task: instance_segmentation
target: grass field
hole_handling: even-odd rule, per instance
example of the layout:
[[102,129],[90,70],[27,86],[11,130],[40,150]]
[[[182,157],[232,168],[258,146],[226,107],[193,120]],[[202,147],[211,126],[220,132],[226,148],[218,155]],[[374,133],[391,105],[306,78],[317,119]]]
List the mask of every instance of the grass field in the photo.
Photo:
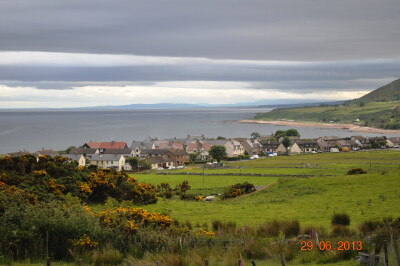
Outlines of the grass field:
[[[234,221],[239,225],[255,226],[269,220],[276,219],[283,220],[296,219],[300,221],[301,225],[321,225],[329,228],[331,215],[335,212],[345,212],[351,215],[351,227],[356,228],[357,224],[366,219],[380,218],[389,216],[396,217],[400,216],[400,151],[382,151],[285,156],[248,161],[226,163],[230,167],[241,167],[237,168],[214,170],[205,170],[205,174],[227,174],[221,176],[205,175],[206,194],[221,193],[227,186],[240,182],[247,181],[256,185],[271,185],[265,189],[252,194],[229,200],[217,200],[211,203],[184,201],[176,199],[166,200],[160,199],[157,204],[144,207],[151,211],[167,213],[173,218],[183,222],[187,220],[195,224],[206,222],[211,225],[211,220]],[[192,187],[191,193],[202,194],[203,182],[203,175],[158,175],[153,172],[149,174],[134,174],[139,182],[158,184],[162,182],[168,182],[173,186],[187,179]],[[345,173],[353,167],[360,167],[368,171],[368,174],[350,176]],[[231,172],[249,173],[263,173],[278,176],[230,176]],[[309,178],[278,177],[285,174],[308,174],[314,176]],[[179,172],[203,172],[202,168],[192,167]],[[312,167],[310,168],[292,168],[294,167]]]

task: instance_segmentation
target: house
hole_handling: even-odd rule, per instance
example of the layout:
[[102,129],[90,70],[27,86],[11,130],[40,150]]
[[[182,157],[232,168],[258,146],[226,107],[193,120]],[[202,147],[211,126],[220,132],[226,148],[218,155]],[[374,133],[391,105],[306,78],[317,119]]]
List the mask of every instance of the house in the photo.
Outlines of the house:
[[54,157],[58,155],[59,155],[59,153],[54,151],[50,149],[47,150],[43,149],[39,151],[38,151],[35,153],[36,157],[37,157],[45,155],[50,157]]
[[70,161],[76,161],[78,162],[78,166],[85,166],[86,164],[86,160],[84,155],[82,154],[63,154],[62,156],[66,158]]
[[290,146],[289,151],[291,153],[296,153],[294,154],[301,153],[302,151],[301,149],[296,142]]
[[188,143],[186,150],[189,154],[198,153],[201,160],[206,160],[209,156],[209,152],[212,146],[212,143],[204,142],[200,140],[199,140],[192,142]]
[[104,149],[103,154],[109,154],[122,155],[126,158],[133,157],[135,157],[135,153],[133,149],[129,148],[125,148],[123,149]]
[[164,156],[154,156],[149,158],[148,159],[151,164],[152,168],[152,169],[167,168],[168,168],[174,165],[173,160],[169,158]]
[[25,151],[13,152],[7,153],[3,156],[15,157],[27,155],[31,154],[30,152],[23,150]]
[[323,136],[325,137],[320,137],[317,139],[317,143],[321,151],[330,152],[332,147],[333,148],[338,147],[338,145],[335,141],[339,139],[339,137],[333,136]]
[[294,143],[296,143],[301,150],[301,152],[309,152],[316,151],[320,148],[319,147],[317,140],[313,139],[299,139],[294,141]]
[[189,161],[190,159],[189,153],[184,150],[171,150],[166,154],[168,158],[172,160],[173,164],[176,166],[180,166],[184,165],[184,163]]
[[261,142],[264,153],[275,152],[277,152],[277,150],[281,143],[278,141],[264,140],[259,141]]
[[358,146],[361,147],[368,145],[369,145],[369,141],[368,138],[366,138],[362,136],[352,136],[350,139],[356,143],[357,143]]
[[353,149],[358,147],[359,145],[354,141],[350,139],[349,140],[345,139],[340,139],[336,141],[336,142],[338,146],[338,148],[342,149],[345,148]]
[[128,148],[126,142],[120,142],[112,141],[110,142],[89,142],[85,143],[82,147],[84,148],[99,149],[99,152],[102,153],[106,149],[121,149]]
[[178,142],[162,142],[158,144],[158,149],[162,149],[175,150],[184,150],[183,145],[182,143]]
[[282,154],[287,152],[287,149],[281,142],[275,152],[279,154]]
[[161,156],[166,156],[166,154],[170,151],[166,149],[143,149],[140,154],[140,157],[143,158],[147,158]]
[[69,154],[83,154],[84,158],[85,157],[89,155],[98,154],[100,153],[99,149],[83,148],[72,148],[69,152]]
[[246,152],[250,155],[259,155],[263,153],[263,147],[259,141],[257,140],[242,139],[240,140],[237,139],[243,147]]
[[125,157],[121,155],[107,154],[98,154],[100,155],[94,154],[96,155],[91,155],[89,158],[91,166],[92,165],[96,165],[101,169],[115,169],[119,171],[124,170],[128,170],[124,168],[125,164]]
[[387,146],[392,147],[400,147],[400,137],[391,137],[393,138],[389,138],[386,140]]
[[238,141],[234,140],[224,140],[220,141],[216,140],[218,141],[212,141],[211,143],[214,145],[221,145],[219,144],[213,144],[218,142],[223,143],[223,146],[225,146],[227,155],[229,157],[236,157],[244,154],[244,149],[243,147]]

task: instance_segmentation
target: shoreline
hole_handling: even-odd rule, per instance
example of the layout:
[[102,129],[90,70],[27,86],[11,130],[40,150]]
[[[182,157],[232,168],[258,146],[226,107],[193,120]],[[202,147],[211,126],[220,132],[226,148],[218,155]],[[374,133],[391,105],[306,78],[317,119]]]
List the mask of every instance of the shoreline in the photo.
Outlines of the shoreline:
[[301,122],[279,121],[275,121],[253,120],[239,120],[238,123],[247,123],[266,124],[270,124],[284,126],[291,126],[306,127],[325,128],[329,128],[342,129],[354,132],[376,133],[385,134],[400,134],[400,130],[390,130],[368,127],[364,127],[352,124],[336,124],[332,123],[332,124],[323,123]]

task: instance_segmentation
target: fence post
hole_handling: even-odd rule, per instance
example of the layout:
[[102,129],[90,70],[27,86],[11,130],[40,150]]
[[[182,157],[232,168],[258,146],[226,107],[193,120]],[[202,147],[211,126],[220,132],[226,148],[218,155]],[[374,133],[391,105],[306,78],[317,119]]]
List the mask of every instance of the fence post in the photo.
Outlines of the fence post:
[[238,259],[238,265],[241,266],[241,259]]
[[387,246],[387,242],[385,239],[383,244],[384,252],[384,260],[385,266],[389,266],[388,261],[388,253]]
[[78,261],[78,265],[81,266],[82,266],[82,259],[79,259]]
[[252,265],[252,266],[256,266],[256,264],[254,260],[251,261]]
[[281,252],[280,257],[282,266],[286,266],[285,259],[284,258],[284,254],[282,253]]
[[126,264],[128,266],[130,266],[130,261],[127,261]]
[[208,260],[206,258],[205,262],[205,266],[209,266]]
[[160,265],[158,260],[156,263],[156,266],[159,266]]
[[51,265],[50,258],[51,257],[47,257],[47,266],[50,266]]
[[370,258],[371,260],[371,264],[369,265],[374,266],[375,266],[375,243],[372,243],[372,250]]
[[398,248],[396,240],[393,235],[393,229],[394,228],[390,227],[390,233],[392,245],[393,248],[396,256],[397,264],[399,266],[400,266],[400,258],[398,250]]

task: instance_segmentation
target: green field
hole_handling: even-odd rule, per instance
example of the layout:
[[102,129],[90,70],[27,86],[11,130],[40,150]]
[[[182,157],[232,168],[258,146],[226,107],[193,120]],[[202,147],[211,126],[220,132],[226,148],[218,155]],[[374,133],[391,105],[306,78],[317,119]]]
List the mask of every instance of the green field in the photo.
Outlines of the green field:
[[[206,170],[205,182],[206,194],[221,193],[227,186],[240,182],[247,181],[257,186],[272,184],[267,188],[252,194],[229,200],[217,200],[210,203],[188,201],[160,199],[157,204],[145,206],[149,210],[168,214],[173,218],[183,222],[187,221],[211,224],[211,220],[234,221],[239,225],[255,226],[272,219],[285,220],[298,219],[301,225],[318,225],[330,228],[330,218],[334,212],[345,212],[351,215],[351,228],[355,228],[361,221],[389,216],[396,217],[400,216],[400,152],[392,151],[373,151],[369,152],[341,153],[286,156],[239,162],[231,162],[226,164],[230,169]],[[148,174],[134,174],[139,182],[158,184],[162,182],[168,182],[172,187],[186,179],[192,187],[191,193],[202,194],[203,184],[203,175],[185,175],[181,174],[161,175],[152,172]],[[366,175],[346,175],[347,170],[356,167],[360,167],[368,171]],[[193,167],[176,171],[171,173],[188,172],[202,173],[202,168]],[[272,176],[233,176],[229,173],[251,174],[256,173],[267,174]],[[312,175],[312,177],[284,177],[280,175],[294,175],[301,174]],[[215,176],[216,173],[225,175]]]
[[391,102],[371,102],[365,103],[365,106],[360,106],[356,104],[351,104],[347,106],[339,105],[341,106],[322,106],[314,107],[284,108],[272,110],[271,112],[257,114],[253,119],[270,121],[283,119],[290,120],[294,120],[300,122],[315,122],[317,123],[333,121],[339,123],[354,123],[354,120],[358,118],[360,120],[359,124],[363,126],[370,126],[375,127],[396,129],[390,125],[398,124],[400,116],[396,107],[400,106],[400,101],[393,101]]

